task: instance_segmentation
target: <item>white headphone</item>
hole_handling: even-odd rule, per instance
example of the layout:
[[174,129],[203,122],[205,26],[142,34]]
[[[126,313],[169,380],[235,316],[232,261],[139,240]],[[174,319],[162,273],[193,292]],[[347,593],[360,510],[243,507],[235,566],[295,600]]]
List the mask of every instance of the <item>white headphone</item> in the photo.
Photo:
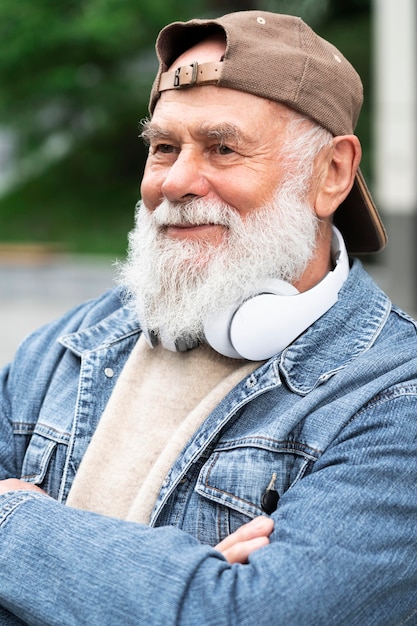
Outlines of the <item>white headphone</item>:
[[[332,254],[335,266],[319,283],[309,290],[301,293],[289,283],[278,279],[272,279],[262,284],[258,294],[248,299],[238,307],[234,306],[217,314],[204,324],[204,332],[207,343],[218,352],[227,357],[257,361],[268,359],[284,349],[337,302],[339,292],[349,273],[349,260],[343,239],[339,231],[333,226]],[[187,345],[180,341],[172,345],[164,345],[166,349],[184,351],[196,345]],[[151,347],[155,345],[155,338],[151,333],[143,331]]]

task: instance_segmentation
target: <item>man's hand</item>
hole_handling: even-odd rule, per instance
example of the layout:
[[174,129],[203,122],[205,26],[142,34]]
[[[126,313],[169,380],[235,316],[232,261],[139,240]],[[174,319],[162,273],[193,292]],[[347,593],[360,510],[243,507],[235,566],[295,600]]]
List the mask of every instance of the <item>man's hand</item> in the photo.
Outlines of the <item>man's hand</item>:
[[10,491],[17,490],[28,490],[35,491],[42,494],[47,495],[44,491],[37,486],[19,479],[11,478],[10,479],[0,480],[0,495]]
[[273,529],[274,523],[272,519],[265,516],[260,516],[241,527],[214,547],[222,553],[229,563],[247,563],[249,555],[253,552],[269,543],[269,536]]

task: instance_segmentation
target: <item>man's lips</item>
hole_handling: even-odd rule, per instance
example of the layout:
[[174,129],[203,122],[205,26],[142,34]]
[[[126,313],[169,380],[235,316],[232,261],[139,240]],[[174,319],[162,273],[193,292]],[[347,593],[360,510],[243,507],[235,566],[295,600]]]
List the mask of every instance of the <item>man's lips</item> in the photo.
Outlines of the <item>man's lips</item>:
[[179,239],[209,239],[211,240],[216,239],[223,234],[227,227],[219,224],[207,223],[209,224],[177,224],[167,225],[165,228],[168,236]]

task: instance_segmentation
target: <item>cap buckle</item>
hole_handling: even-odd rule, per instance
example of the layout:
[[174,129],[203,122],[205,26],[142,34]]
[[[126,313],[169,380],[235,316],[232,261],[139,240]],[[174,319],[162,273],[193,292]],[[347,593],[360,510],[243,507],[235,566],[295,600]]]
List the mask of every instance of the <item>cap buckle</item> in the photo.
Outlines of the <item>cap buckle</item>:
[[[198,62],[195,62],[187,66],[187,70],[191,66],[192,70],[191,78],[185,82],[184,80],[181,80],[182,76],[181,75],[181,70],[185,69],[183,66],[179,67],[175,70],[173,85],[174,88],[191,87],[195,85],[197,81],[198,69]],[[188,73],[187,71],[186,75],[187,77]]]

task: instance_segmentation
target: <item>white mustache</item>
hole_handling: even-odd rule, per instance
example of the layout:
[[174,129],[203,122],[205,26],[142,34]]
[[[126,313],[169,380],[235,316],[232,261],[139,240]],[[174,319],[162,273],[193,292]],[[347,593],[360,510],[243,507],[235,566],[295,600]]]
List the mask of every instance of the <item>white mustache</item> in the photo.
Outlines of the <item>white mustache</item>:
[[158,207],[152,212],[152,219],[157,226],[162,227],[178,225],[187,225],[196,226],[206,224],[222,225],[228,227],[232,225],[235,221],[240,219],[237,213],[227,205],[219,202],[206,202],[201,199],[192,200],[185,203],[173,203],[165,198]]

